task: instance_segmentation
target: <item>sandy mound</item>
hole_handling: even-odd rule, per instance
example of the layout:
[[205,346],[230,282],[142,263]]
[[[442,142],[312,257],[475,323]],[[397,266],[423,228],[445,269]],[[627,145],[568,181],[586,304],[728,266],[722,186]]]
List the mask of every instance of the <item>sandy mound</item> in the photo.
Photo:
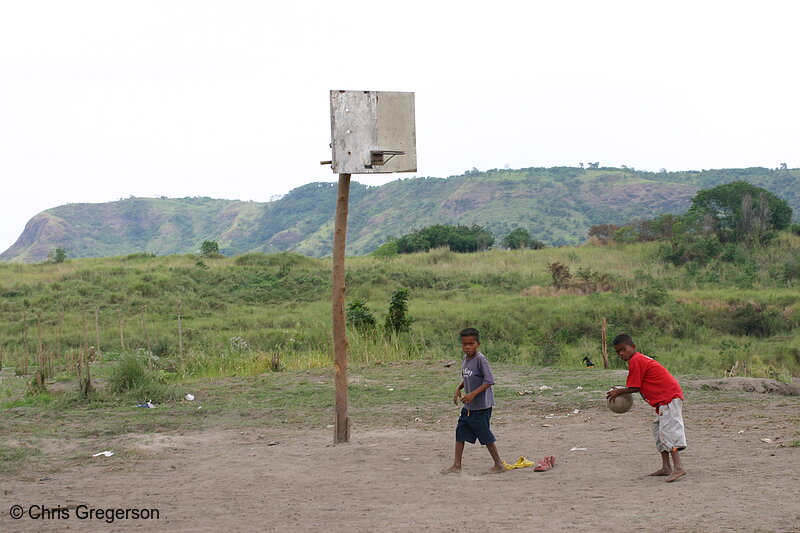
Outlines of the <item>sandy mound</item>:
[[699,380],[693,381],[689,384],[696,388],[711,390],[725,390],[751,392],[789,396],[800,396],[800,386],[772,379],[739,377],[708,380]]

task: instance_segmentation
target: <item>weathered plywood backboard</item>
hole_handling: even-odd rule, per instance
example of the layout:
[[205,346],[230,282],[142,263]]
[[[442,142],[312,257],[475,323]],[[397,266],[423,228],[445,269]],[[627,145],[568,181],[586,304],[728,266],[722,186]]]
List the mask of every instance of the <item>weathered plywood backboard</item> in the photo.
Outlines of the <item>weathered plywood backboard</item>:
[[407,172],[417,172],[414,93],[407,92],[355,91],[332,90],[330,94],[332,166],[333,173],[346,174],[357,174]]

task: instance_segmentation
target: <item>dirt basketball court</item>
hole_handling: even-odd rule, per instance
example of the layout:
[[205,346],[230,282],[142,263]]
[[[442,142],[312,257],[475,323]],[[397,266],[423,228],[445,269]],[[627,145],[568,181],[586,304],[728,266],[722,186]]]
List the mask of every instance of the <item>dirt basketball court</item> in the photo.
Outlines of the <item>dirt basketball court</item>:
[[[688,474],[672,484],[646,475],[661,466],[650,436],[651,410],[639,400],[630,413],[615,416],[600,401],[578,412],[547,413],[521,402],[510,410],[498,405],[493,423],[502,457],[512,463],[521,455],[534,461],[554,454],[556,466],[546,473],[527,468],[494,475],[482,474],[491,464],[487,451],[477,446],[466,446],[463,474],[443,476],[439,471],[451,463],[456,411],[450,419],[424,420],[420,428],[354,428],[351,444],[332,446],[332,430],[209,429],[181,434],[127,434],[114,443],[137,453],[96,458],[81,466],[73,466],[52,472],[40,471],[3,477],[0,530],[5,531],[491,531],[582,531],[619,530],[708,532],[713,531],[800,531],[800,397],[750,392],[705,393],[688,391],[685,412],[689,447],[683,455]],[[90,509],[157,509],[159,519],[88,519],[75,516]],[[10,506],[66,509],[70,517],[11,519]],[[70,443],[63,443],[65,453],[74,451]]]

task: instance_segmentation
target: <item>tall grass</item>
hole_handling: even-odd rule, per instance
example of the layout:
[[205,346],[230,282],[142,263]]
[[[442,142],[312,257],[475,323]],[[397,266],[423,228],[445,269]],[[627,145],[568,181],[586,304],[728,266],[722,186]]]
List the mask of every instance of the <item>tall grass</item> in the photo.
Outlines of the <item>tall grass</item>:
[[[416,358],[453,359],[460,357],[457,332],[468,325],[482,331],[482,349],[491,359],[526,365],[578,368],[585,355],[601,365],[600,328],[605,317],[610,337],[621,331],[632,333],[641,349],[656,356],[673,371],[720,376],[738,361],[747,361],[749,373],[767,376],[800,375],[800,346],[797,335],[800,322],[800,266],[795,277],[793,263],[800,254],[800,238],[785,234],[764,250],[743,250],[736,260],[697,267],[670,267],[658,260],[660,243],[456,254],[446,249],[385,259],[366,256],[347,259],[348,298],[362,298],[382,324],[392,292],[401,287],[410,288],[409,313],[414,320],[410,333],[388,334],[379,327],[371,332],[349,331],[351,364],[375,364]],[[157,369],[177,378],[259,374],[284,369],[328,367],[332,364],[330,305],[330,261],[286,254],[248,254],[234,258],[200,258],[190,255],[155,257],[144,254],[113,258],[76,260],[44,265],[0,264],[0,349],[5,367],[22,367],[16,354],[27,354],[35,372],[34,317],[40,317],[42,343],[54,356],[55,365],[67,366],[66,355],[83,348],[82,312],[93,319],[97,308],[101,352],[125,355],[147,350]],[[609,276],[611,291],[594,294],[579,286],[555,290],[547,266],[555,261],[568,266],[574,275],[582,270]],[[180,300],[184,351],[179,353],[176,302]],[[612,355],[612,367],[623,367]]]

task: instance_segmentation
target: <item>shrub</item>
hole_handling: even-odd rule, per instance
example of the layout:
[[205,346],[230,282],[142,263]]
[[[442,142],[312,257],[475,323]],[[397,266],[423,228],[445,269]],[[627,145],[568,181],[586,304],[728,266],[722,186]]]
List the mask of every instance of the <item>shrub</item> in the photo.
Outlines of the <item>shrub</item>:
[[800,279],[800,257],[792,257],[787,259],[783,267],[783,277],[786,281],[790,281]]
[[409,331],[413,319],[408,315],[407,302],[409,295],[409,290],[405,288],[400,288],[392,293],[390,300],[389,309],[385,321],[385,330],[397,333]]
[[207,241],[202,242],[200,249],[200,254],[206,256],[210,256],[219,254],[219,244],[215,241]]
[[376,321],[373,315],[362,299],[356,298],[347,304],[346,318],[349,325],[360,331],[366,331],[373,330],[376,325]]
[[49,250],[47,262],[52,263],[58,264],[64,262],[66,258],[66,253],[65,248],[59,247]]
[[614,277],[608,273],[602,273],[595,271],[588,267],[586,268],[579,268],[576,275],[579,281],[573,285],[587,293],[593,293],[606,291],[610,291],[613,287]]
[[543,334],[538,343],[537,350],[536,352],[540,363],[546,365],[552,365],[558,362],[562,354],[563,348],[561,344],[554,333],[550,331]]
[[396,239],[389,239],[388,241],[374,250],[371,254],[373,257],[382,258],[389,258],[394,257],[398,255],[398,247]]
[[282,252],[271,254],[267,254],[260,252],[253,252],[237,256],[234,262],[238,266],[278,267],[280,269],[282,268],[287,270],[296,267],[310,267],[318,265],[316,260],[302,255],[290,252]]
[[759,304],[749,303],[745,305],[737,307],[732,311],[724,328],[729,333],[736,335],[743,335],[759,337],[768,337],[786,328],[782,318],[777,310],[773,308],[767,308]]
[[791,222],[792,210],[786,201],[766,190],[744,181],[737,181],[720,185],[713,188],[699,191],[693,199],[689,212],[691,218],[711,228],[721,242],[742,242],[759,243],[770,237],[769,232],[788,228]]
[[661,249],[661,257],[664,261],[672,264],[678,266],[689,263],[695,263],[700,265],[704,265],[719,255],[722,249],[722,245],[718,238],[714,235],[705,237],[684,236],[673,241],[671,246],[663,246]]
[[452,251],[464,253],[486,250],[492,247],[494,243],[494,236],[487,230],[479,225],[465,226],[449,226],[440,224],[421,229],[413,233],[405,235],[394,240],[396,244],[398,253],[413,253],[427,251],[432,248],[449,247]]
[[129,261],[143,259],[145,260],[154,258],[157,256],[153,253],[147,252],[140,252],[138,253],[129,254],[119,259],[122,261]]
[[564,286],[568,280],[572,277],[569,267],[558,262],[548,264],[548,270],[551,275],[553,281],[553,285],[558,289]]
[[513,230],[502,239],[502,245],[507,248],[516,250],[519,249],[529,248],[532,241],[530,234],[525,228],[517,228]]
[[668,294],[665,288],[659,284],[655,284],[640,288],[636,292],[637,299],[644,305],[656,306],[660,306],[666,303],[668,299]]
[[163,374],[148,368],[145,357],[140,354],[127,354],[121,358],[110,374],[110,389],[113,393],[125,395],[142,401],[151,400],[155,402],[164,401],[174,397],[174,393],[169,385],[165,383]]

